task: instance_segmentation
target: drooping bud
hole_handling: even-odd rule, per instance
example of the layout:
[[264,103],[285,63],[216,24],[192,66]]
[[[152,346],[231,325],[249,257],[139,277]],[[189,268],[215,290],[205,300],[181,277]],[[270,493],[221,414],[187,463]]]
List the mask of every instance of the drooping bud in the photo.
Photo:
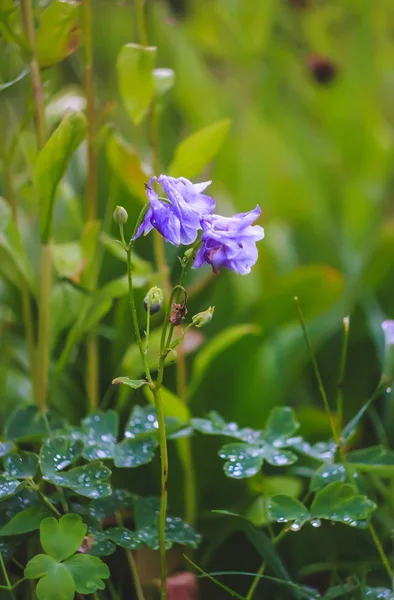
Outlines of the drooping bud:
[[215,307],[209,307],[208,309],[202,312],[198,313],[192,317],[192,322],[195,327],[200,328],[207,324],[208,323],[212,320]]
[[116,224],[118,225],[122,225],[126,223],[128,219],[128,214],[125,208],[121,206],[116,206],[115,210],[113,214],[113,218]]
[[154,314],[158,312],[161,308],[163,304],[163,293],[161,289],[155,286],[150,289],[146,295],[144,299],[144,304],[145,310],[150,312],[150,314]]

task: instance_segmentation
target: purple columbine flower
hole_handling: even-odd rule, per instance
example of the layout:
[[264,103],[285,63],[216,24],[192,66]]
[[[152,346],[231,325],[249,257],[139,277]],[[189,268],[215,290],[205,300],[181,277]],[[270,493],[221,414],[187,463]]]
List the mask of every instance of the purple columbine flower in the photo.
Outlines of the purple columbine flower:
[[242,275],[249,274],[258,257],[256,242],[264,238],[264,229],[259,226],[251,226],[261,213],[261,207],[257,206],[251,212],[236,214],[229,218],[218,215],[205,216],[202,220],[203,232],[202,236],[203,246],[198,250],[193,268],[198,268],[206,264],[211,264],[215,274],[223,267],[230,269]]
[[[201,229],[201,217],[211,214],[215,208],[215,201],[209,196],[201,193],[210,185],[211,181],[194,184],[184,177],[177,178],[161,175],[151,179],[146,187],[146,191],[150,204],[143,221],[139,227],[134,239],[143,234],[147,234],[152,228],[156,228],[166,240],[176,246],[192,244],[196,239],[198,230]],[[161,199],[151,186],[156,179],[158,183],[162,185],[167,195],[168,200]]]

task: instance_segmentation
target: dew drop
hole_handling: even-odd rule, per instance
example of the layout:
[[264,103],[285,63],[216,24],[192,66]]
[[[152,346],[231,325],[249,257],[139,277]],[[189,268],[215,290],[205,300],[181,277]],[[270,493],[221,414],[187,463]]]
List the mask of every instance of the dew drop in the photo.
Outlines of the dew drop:
[[290,529],[295,532],[299,531],[301,527],[301,525],[299,523],[295,522],[291,525]]
[[321,520],[319,519],[314,519],[311,521],[311,525],[315,528],[317,528],[321,526]]

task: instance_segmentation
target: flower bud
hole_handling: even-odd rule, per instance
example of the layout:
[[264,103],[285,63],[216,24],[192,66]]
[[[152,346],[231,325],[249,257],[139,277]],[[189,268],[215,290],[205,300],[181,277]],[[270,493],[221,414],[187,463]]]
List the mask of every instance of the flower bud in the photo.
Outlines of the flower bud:
[[208,309],[202,312],[198,313],[192,317],[192,323],[195,327],[199,328],[202,327],[208,323],[212,320],[215,307],[209,307]]
[[161,308],[163,303],[163,293],[161,289],[155,286],[150,289],[146,295],[144,299],[144,305],[146,312],[149,309],[150,314],[154,314],[158,312]]
[[128,219],[128,214],[124,207],[120,206],[116,206],[115,210],[113,214],[113,218],[116,224],[118,225],[122,225],[126,223]]

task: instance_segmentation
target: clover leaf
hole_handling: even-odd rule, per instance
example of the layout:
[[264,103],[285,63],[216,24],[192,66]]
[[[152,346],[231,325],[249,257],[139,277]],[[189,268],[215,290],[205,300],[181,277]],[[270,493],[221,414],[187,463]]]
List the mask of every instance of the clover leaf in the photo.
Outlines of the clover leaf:
[[119,421],[118,414],[114,411],[110,410],[105,412],[99,411],[88,416],[82,423],[82,429],[85,435],[84,436],[85,447],[82,455],[88,460],[103,459],[113,458],[115,445],[117,440],[119,427]]
[[13,453],[8,455],[3,459],[4,468],[9,476],[14,477],[18,479],[31,478],[36,475],[38,467],[38,456],[31,452],[21,452],[17,454]]
[[86,526],[79,515],[71,514],[64,515],[59,521],[53,518],[43,520],[40,527],[40,538],[41,544],[46,554],[38,554],[27,564],[24,574],[27,579],[39,579],[36,589],[37,600],[72,600],[76,592],[83,594],[93,593],[98,589],[104,589],[106,584],[102,581],[110,576],[108,567],[99,558],[85,554],[76,554],[84,539],[86,532]]
[[90,498],[99,498],[111,495],[111,487],[108,480],[111,475],[111,471],[102,462],[98,461],[78,467],[76,467],[66,472],[50,473],[43,472],[43,478],[58,486],[69,488],[78,494]]
[[39,460],[40,462],[41,469],[45,477],[49,479],[53,475],[71,465],[81,456],[83,448],[83,443],[80,439],[73,440],[63,435],[54,437],[47,440],[46,441],[41,448]]

